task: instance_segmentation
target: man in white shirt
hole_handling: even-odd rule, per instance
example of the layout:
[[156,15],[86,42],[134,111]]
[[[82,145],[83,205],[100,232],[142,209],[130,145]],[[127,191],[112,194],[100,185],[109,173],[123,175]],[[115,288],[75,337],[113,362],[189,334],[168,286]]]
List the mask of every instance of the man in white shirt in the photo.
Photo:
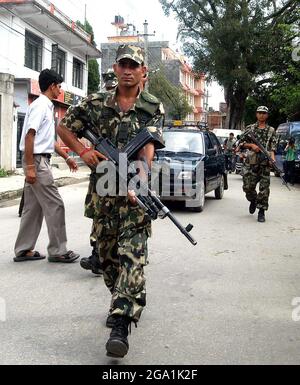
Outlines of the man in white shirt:
[[23,153],[23,166],[26,178],[24,190],[25,200],[19,232],[15,246],[15,262],[45,259],[45,256],[34,250],[35,245],[39,235],[44,217],[46,222],[49,236],[48,257],[48,262],[57,262],[70,263],[76,260],[80,256],[72,251],[68,251],[66,247],[67,241],[65,223],[65,213],[64,204],[55,184],[50,166],[51,154],[55,151],[65,159],[71,170],[77,171],[77,163],[63,151],[59,147],[55,140],[54,106],[52,100],[57,98],[60,94],[61,90],[62,77],[52,70],[45,69],[40,73],[39,83],[42,94],[30,105],[25,118],[20,145],[20,149]]

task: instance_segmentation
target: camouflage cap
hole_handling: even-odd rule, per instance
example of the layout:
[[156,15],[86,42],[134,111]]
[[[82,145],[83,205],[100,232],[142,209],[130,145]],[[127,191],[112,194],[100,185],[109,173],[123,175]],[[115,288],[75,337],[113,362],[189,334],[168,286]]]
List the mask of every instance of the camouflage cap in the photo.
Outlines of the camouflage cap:
[[269,111],[268,107],[264,106],[259,106],[256,111],[257,112],[262,112],[269,113]]
[[145,60],[144,55],[144,51],[141,47],[133,45],[122,45],[118,47],[116,58],[116,62],[118,62],[123,59],[127,58],[132,60],[139,64],[143,64]]
[[102,78],[105,84],[105,87],[114,87],[118,84],[118,80],[113,70],[111,68],[104,73],[102,73]]

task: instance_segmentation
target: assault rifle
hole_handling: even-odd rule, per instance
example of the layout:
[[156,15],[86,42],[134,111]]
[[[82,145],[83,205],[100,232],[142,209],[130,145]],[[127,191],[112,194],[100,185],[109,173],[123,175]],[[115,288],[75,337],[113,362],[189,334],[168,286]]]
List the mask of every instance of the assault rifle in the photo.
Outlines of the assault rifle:
[[[86,123],[84,130],[81,132],[81,136],[89,140],[97,151],[103,154],[107,159],[113,163],[117,171],[119,171],[119,164],[120,154],[126,154],[127,158],[127,168],[130,177],[134,174],[129,161],[137,160],[137,154],[145,145],[151,142],[155,143],[157,148],[163,148],[164,146],[156,135],[146,128],[124,147],[121,152],[108,138],[96,135],[90,124]],[[168,217],[187,239],[195,246],[197,243],[189,233],[190,233],[194,226],[190,224],[185,228],[181,224],[170,211],[150,189],[147,183],[140,180],[140,187],[143,194],[139,193],[136,197],[138,205],[147,213],[152,220],[156,220],[158,217],[162,219]],[[119,173],[121,180],[126,183],[126,187],[128,190],[128,174],[125,178]]]
[[254,144],[258,146],[260,151],[270,163],[273,169],[280,177],[283,183],[287,188],[290,192],[291,191],[287,183],[284,179],[283,177],[284,173],[276,164],[276,163],[271,157],[268,152],[256,138],[253,133],[252,129],[248,129],[243,135],[242,133],[242,137],[249,137],[253,143]]

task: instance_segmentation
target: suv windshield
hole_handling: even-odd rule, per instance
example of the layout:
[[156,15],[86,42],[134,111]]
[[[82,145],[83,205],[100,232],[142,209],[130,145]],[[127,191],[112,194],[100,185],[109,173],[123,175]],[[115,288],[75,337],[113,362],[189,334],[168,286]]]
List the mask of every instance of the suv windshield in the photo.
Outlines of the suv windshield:
[[188,132],[164,131],[163,136],[165,143],[165,147],[162,151],[179,152],[190,152],[195,153],[204,154],[202,135],[199,135],[199,133],[192,132]]

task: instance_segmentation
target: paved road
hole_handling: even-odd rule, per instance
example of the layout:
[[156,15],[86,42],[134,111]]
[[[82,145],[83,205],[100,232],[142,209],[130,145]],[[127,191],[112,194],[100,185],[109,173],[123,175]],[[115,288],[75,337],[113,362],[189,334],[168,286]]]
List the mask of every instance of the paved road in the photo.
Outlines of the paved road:
[[[110,332],[103,326],[109,304],[109,296],[102,279],[82,270],[78,263],[67,265],[50,264],[45,261],[16,264],[12,262],[12,251],[19,223],[16,206],[0,208],[0,304],[6,303],[6,322],[2,322],[4,308],[0,306],[0,364],[171,364],[300,364],[300,323],[292,320],[292,299],[300,296],[300,253],[299,246],[300,224],[299,187],[289,193],[280,183],[280,179],[272,178],[272,190],[271,207],[265,224],[256,223],[256,217],[248,215],[248,205],[241,191],[241,177],[230,175],[230,188],[222,201],[216,201],[211,193],[207,198],[204,213],[192,213],[175,206],[173,211],[184,224],[191,222],[196,226],[192,233],[198,241],[198,247],[191,246],[168,220],[155,222],[154,235],[150,242],[150,263],[146,270],[148,282],[148,304],[138,328],[133,327],[129,342],[130,350],[126,358],[119,361],[110,360],[105,354],[105,344]],[[60,188],[66,206],[69,247],[79,252],[83,257],[89,255],[88,237],[91,221],[82,217],[82,207],[87,183]],[[36,248],[44,253],[47,237],[44,227]]]

